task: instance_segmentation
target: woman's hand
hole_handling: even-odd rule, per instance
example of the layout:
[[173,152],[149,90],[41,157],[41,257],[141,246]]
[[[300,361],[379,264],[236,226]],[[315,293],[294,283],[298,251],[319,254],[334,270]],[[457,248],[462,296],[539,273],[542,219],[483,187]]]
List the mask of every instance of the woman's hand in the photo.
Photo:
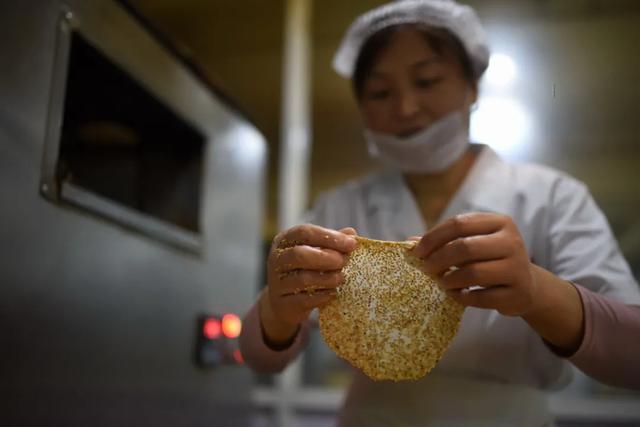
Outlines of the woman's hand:
[[507,216],[489,213],[472,213],[456,216],[436,226],[424,235],[414,249],[416,255],[424,260],[425,272],[437,279],[441,287],[453,298],[465,306],[494,309],[502,314],[511,316],[524,315],[536,308],[538,285],[523,239],[512,219]]
[[548,271],[530,262],[522,237],[510,217],[491,213],[473,213],[456,216],[433,228],[420,239],[414,250],[416,255],[423,259],[425,271],[437,279],[441,287],[453,298],[463,305],[496,310],[504,315],[520,316],[543,338],[563,353],[570,354],[576,350],[581,343],[584,331],[584,312],[578,292],[573,285]]
[[354,229],[348,228],[337,231],[309,224],[293,227],[280,233],[274,238],[268,258],[267,267],[267,290],[261,298],[261,318],[264,330],[270,340],[277,342],[285,341],[293,335],[302,321],[306,319],[314,308],[324,306],[335,297],[336,289],[344,280],[341,270],[346,261],[346,255],[356,247],[356,242],[352,235],[356,234]]

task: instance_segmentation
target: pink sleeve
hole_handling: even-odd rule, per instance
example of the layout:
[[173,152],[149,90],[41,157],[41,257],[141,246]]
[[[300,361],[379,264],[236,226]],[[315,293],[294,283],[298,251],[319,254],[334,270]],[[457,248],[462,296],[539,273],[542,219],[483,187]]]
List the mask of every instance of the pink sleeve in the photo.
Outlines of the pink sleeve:
[[584,335],[583,340],[578,350],[569,359],[573,364],[585,373],[597,380],[610,385],[623,387],[640,389],[640,306],[628,305],[602,296],[576,285],[579,294],[581,298],[584,310]]
[[280,372],[296,357],[306,344],[309,333],[309,326],[308,321],[302,323],[301,328],[292,344],[286,349],[279,351],[273,350],[267,346],[264,340],[258,310],[258,303],[256,302],[247,313],[243,321],[243,325],[242,332],[239,339],[240,349],[246,364],[256,372],[267,373]]

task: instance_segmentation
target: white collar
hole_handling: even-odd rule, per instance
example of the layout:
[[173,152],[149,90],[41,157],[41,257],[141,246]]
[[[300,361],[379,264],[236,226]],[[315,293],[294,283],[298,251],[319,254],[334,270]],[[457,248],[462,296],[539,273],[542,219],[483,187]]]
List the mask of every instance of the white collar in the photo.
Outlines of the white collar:
[[[502,159],[494,150],[485,145],[473,144],[479,150],[479,154],[467,176],[450,201],[440,220],[463,212],[477,211],[494,212],[505,212],[511,199],[506,191],[511,179],[509,164]],[[426,229],[412,194],[399,170],[388,170],[381,173],[370,188],[370,193],[368,197],[368,212],[383,210],[398,215],[398,221],[405,221],[413,224],[407,226],[397,225],[402,229],[414,234],[416,228]]]

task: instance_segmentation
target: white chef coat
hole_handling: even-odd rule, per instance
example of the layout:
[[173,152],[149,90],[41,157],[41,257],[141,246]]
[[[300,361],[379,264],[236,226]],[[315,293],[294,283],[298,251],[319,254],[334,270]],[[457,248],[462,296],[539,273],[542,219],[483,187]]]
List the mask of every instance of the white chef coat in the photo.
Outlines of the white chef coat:
[[[345,406],[342,425],[384,426],[450,425],[497,426],[501,425],[540,426],[551,422],[546,409],[546,394],[541,391],[564,387],[572,379],[568,362],[553,354],[534,331],[519,317],[506,317],[493,310],[466,308],[459,332],[437,367],[427,377],[415,382],[373,382],[361,373],[356,373]],[[473,167],[443,213],[441,220],[466,212],[494,212],[510,216],[518,227],[533,262],[566,280],[572,281],[593,291],[630,304],[640,304],[638,285],[621,253],[605,217],[595,203],[585,185],[563,173],[543,166],[531,164],[513,164],[503,161],[489,146],[473,145],[479,154]],[[381,240],[403,240],[410,236],[424,234],[427,229],[415,201],[400,172],[389,170],[349,182],[320,196],[305,221],[333,229],[354,226],[360,235]],[[487,414],[484,424],[481,414]],[[451,400],[458,395],[457,403]]]

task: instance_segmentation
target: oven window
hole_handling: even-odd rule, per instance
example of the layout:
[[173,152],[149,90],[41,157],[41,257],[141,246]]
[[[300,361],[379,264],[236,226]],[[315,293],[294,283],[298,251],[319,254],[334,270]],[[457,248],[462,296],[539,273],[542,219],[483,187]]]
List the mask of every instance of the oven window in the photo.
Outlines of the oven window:
[[71,44],[64,102],[62,127],[56,171],[58,181],[63,185],[68,183],[154,218],[192,232],[200,233],[199,213],[205,136],[192,125],[180,117],[129,75],[100,52],[78,33],[74,32],[71,37]]

